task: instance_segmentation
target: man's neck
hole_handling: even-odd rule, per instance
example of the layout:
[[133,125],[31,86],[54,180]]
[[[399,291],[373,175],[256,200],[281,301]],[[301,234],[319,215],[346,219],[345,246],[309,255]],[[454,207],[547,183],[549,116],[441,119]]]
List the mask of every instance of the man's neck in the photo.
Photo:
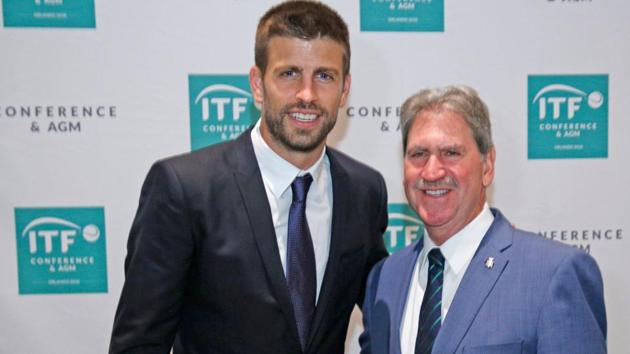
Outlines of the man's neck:
[[302,170],[306,170],[313,166],[320,158],[325,146],[325,141],[323,142],[312,150],[306,152],[293,150],[277,141],[267,132],[261,128],[261,135],[266,144],[279,156],[293,165]]
[[425,225],[427,233],[434,243],[438,246],[440,246],[467,226],[481,214],[484,208],[486,202],[484,198],[476,209],[466,221],[458,223],[455,222],[437,226],[429,226]]

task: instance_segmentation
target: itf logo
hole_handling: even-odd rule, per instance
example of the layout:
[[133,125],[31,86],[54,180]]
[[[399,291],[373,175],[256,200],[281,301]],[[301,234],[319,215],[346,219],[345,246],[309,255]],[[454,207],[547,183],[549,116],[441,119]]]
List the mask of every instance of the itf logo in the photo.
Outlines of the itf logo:
[[5,27],[54,27],[95,28],[95,19],[94,0],[3,0],[3,14]]
[[189,94],[191,141],[191,149],[196,150],[212,144],[234,139],[237,137],[259,118],[259,113],[254,104],[253,98],[250,92],[248,75],[189,75]]
[[360,5],[361,27],[361,31],[413,31],[444,32],[444,0],[361,0]]
[[104,211],[101,206],[91,208],[15,208],[16,233],[19,287],[19,294],[82,293],[104,293],[108,291],[106,262]]
[[528,159],[557,158],[590,158],[607,157],[608,153],[608,75],[529,75],[528,80]]
[[424,229],[423,224],[414,210],[406,204],[388,204],[388,211],[389,223],[384,236],[385,244],[389,252],[393,253],[409,245],[423,235]]

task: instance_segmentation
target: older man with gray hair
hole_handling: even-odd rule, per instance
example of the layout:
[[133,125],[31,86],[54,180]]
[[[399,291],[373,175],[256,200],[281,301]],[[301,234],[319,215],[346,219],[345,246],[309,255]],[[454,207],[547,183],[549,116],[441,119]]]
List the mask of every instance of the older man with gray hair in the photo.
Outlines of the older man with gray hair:
[[475,90],[465,86],[450,87],[422,90],[405,101],[401,113],[404,155],[404,186],[408,201],[424,222],[424,238],[377,264],[370,273],[363,310],[365,330],[360,339],[363,353],[606,353],[606,319],[601,274],[593,258],[581,250],[542,238],[532,233],[516,229],[498,210],[487,206],[486,191],[493,181],[496,151],[492,139],[488,109]]

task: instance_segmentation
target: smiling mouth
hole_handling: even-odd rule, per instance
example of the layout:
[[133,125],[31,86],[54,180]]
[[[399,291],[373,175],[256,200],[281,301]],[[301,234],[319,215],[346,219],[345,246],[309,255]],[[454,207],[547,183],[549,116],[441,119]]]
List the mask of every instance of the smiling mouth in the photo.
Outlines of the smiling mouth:
[[301,122],[311,122],[315,120],[318,116],[317,114],[311,114],[299,113],[295,112],[297,113],[291,113],[290,116],[294,119]]
[[424,190],[424,193],[430,196],[438,197],[446,194],[450,191],[447,189],[439,189],[435,190]]

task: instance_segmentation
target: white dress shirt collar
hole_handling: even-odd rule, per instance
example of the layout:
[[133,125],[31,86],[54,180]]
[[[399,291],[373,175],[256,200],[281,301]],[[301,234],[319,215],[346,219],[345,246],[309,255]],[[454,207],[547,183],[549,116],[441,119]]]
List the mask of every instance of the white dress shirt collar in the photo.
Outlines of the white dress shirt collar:
[[[469,263],[494,219],[494,217],[487,203],[485,203],[480,213],[467,225],[461,230],[451,237],[439,247],[449,267],[456,276],[465,271]],[[425,228],[425,240],[430,242],[434,248],[435,245],[428,235]]]
[[287,191],[296,177],[310,173],[315,182],[322,178],[322,174],[326,171],[322,168],[326,149],[325,145],[320,157],[311,167],[306,170],[302,170],[292,164],[273,151],[264,140],[261,134],[260,129],[261,119],[259,119],[252,131],[251,136],[254,150],[262,175],[268,177],[267,181],[272,192],[277,199]]
[[466,270],[468,264],[472,258],[483,238],[493,221],[494,217],[487,203],[485,203],[480,213],[468,224],[439,247],[432,241],[425,227],[423,241],[423,248],[419,257],[419,263],[424,264],[427,259],[429,251],[435,248],[439,248],[446,261],[446,264],[456,277]]

